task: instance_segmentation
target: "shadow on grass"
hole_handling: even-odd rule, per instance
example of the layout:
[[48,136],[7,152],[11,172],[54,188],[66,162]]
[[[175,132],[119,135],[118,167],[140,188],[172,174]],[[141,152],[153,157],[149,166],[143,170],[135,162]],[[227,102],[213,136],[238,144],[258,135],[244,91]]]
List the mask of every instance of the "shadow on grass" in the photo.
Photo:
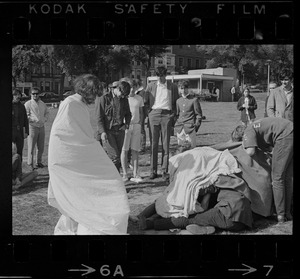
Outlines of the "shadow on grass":
[[40,189],[47,188],[48,186],[49,175],[38,175],[41,176],[45,176],[45,178],[40,178],[39,180],[38,176],[36,179],[29,183],[25,185],[14,191],[13,191],[12,195],[15,196],[22,195],[33,192]]

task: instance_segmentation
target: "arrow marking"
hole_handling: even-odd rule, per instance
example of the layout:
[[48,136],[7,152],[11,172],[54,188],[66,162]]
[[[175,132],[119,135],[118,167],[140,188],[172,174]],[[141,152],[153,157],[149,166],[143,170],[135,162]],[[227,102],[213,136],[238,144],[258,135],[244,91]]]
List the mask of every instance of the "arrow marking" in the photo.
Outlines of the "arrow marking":
[[241,274],[244,275],[257,271],[255,270],[258,270],[245,264],[242,264],[242,265],[247,267],[249,269],[227,269],[230,271],[246,271],[248,272]]
[[88,269],[70,269],[67,271],[84,271],[86,272],[81,275],[82,276],[83,276],[96,271],[94,268],[87,266],[83,264],[80,264],[83,266],[87,268]]

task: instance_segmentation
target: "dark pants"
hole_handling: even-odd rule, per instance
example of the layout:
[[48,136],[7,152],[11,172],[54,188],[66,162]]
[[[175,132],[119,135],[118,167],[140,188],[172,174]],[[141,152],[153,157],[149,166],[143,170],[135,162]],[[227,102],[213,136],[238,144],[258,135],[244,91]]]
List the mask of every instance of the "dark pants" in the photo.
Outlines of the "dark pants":
[[147,222],[147,228],[150,229],[154,228],[156,230],[166,230],[178,228],[183,229],[187,226],[191,224],[195,224],[201,226],[211,226],[222,229],[232,231],[239,231],[244,229],[247,227],[243,223],[231,221],[231,220],[226,218],[217,207],[212,208],[202,213],[191,215],[190,214],[189,218],[184,217],[174,218],[175,217],[169,218],[163,218],[157,215],[155,208],[155,204],[153,203],[143,210],[140,215],[148,219],[152,218],[152,222]]
[[20,129],[22,128],[13,127],[12,130],[12,142],[14,142],[15,143],[17,148],[17,152],[20,156],[21,161],[22,163],[22,156],[24,144],[23,132],[24,131]]
[[184,229],[191,224],[195,224],[201,226],[213,226],[213,227],[231,231],[239,231],[245,229],[245,225],[239,222],[234,222],[226,218],[217,207],[216,207],[195,215],[191,215],[189,218],[181,217],[177,218],[171,217],[173,218],[168,218],[158,219],[154,221],[154,229],[158,230],[162,230],[178,228]]
[[141,149],[140,147],[141,151],[145,151],[146,149],[146,138],[145,123],[145,117],[144,117],[141,122]]
[[20,178],[18,179],[22,180],[22,163],[21,158],[19,154],[14,154],[12,157],[12,179]]
[[125,132],[124,130],[120,130],[117,128],[115,128],[114,127],[110,130],[106,131],[108,141],[105,143],[103,143],[103,146],[107,153],[109,158],[110,158],[116,167],[118,171],[120,171],[121,165],[120,156],[122,149],[124,140]]
[[293,156],[293,131],[291,134],[280,140],[276,141],[273,149],[272,160],[272,187],[274,199],[275,206],[277,215],[284,215],[290,212],[286,212],[286,202],[290,203],[292,192],[292,176],[293,172],[292,170],[293,166],[292,162]]
[[151,151],[151,173],[157,173],[158,150],[159,144],[159,139],[161,134],[162,140],[162,153],[163,159],[162,168],[162,172],[168,172],[169,151],[169,147],[171,132],[171,126],[173,122],[173,118],[171,115],[171,111],[158,109],[159,110],[153,110],[149,113],[149,117],[151,133],[152,140]]

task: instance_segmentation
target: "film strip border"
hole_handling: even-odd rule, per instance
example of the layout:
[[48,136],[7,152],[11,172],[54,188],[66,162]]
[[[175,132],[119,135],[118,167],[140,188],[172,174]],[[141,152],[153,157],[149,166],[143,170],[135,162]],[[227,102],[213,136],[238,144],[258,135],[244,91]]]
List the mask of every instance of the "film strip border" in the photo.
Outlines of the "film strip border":
[[173,2],[158,1],[154,2],[144,1],[127,3],[123,1],[113,3],[109,2],[65,3],[60,4],[48,3],[4,4],[0,4],[1,31],[0,36],[12,39],[13,43],[88,43],[119,42],[125,40],[130,43],[144,42],[149,43],[207,43],[231,43],[237,41],[243,43],[293,43],[293,13],[294,5],[293,1],[252,1],[243,2],[239,1],[210,2],[206,1],[193,2],[189,1]]
[[0,241],[0,256],[1,260],[0,278],[5,275],[16,276],[26,276],[23,278],[33,278],[41,275],[45,277],[58,278],[73,277],[87,275],[91,278],[114,277],[137,278],[159,278],[163,277],[180,278],[184,276],[188,278],[229,278],[250,274],[256,278],[293,278],[293,270],[292,266],[293,258],[291,251],[292,239],[284,237],[269,237],[242,238],[237,241],[235,236],[213,238],[205,236],[176,238],[176,237],[156,237],[147,238],[131,237],[106,237],[101,239],[89,237],[73,238],[69,237],[68,239],[59,237],[19,239],[7,242]]

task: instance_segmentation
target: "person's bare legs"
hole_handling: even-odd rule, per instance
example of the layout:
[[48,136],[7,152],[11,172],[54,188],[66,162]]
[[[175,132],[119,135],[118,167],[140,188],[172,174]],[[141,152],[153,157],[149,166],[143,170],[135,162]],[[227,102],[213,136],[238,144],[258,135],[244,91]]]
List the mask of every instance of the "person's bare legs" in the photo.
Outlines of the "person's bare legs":
[[133,170],[133,177],[136,177],[138,173],[138,151],[132,149],[131,152],[132,152],[132,156]]
[[120,155],[121,162],[123,173],[123,177],[128,177],[127,171],[128,167],[128,151],[124,150],[121,151],[121,157]]

